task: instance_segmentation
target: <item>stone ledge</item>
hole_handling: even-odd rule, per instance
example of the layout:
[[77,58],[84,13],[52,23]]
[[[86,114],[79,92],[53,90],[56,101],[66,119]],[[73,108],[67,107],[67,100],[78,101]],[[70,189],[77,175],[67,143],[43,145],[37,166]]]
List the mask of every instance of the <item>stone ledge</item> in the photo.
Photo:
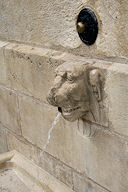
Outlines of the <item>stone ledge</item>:
[[[91,180],[77,172],[72,168],[62,162],[49,154],[46,151],[41,158],[40,161],[39,166],[52,175],[68,186],[72,189],[73,189],[77,192],[81,191],[84,192],[85,190],[84,191],[85,187],[87,189],[98,190],[98,192],[106,192],[110,191],[108,190]],[[21,136],[20,138],[10,132],[6,130],[7,132],[8,144],[9,150],[16,150],[34,162],[37,163],[39,154],[42,151],[35,146],[34,146],[25,140]],[[78,184],[78,180],[80,181],[79,186]]]
[[[111,186],[108,191],[118,191],[116,187],[116,183],[119,177],[123,177],[124,173],[127,178],[127,174],[122,166],[125,166],[127,159],[126,160],[127,148],[127,140],[124,140],[124,138],[121,138],[114,135],[110,135],[106,133],[100,132],[96,137],[90,140],[87,138],[83,138],[75,132],[74,135],[75,138],[73,140],[77,141],[77,144],[73,144],[73,148],[70,155],[71,157],[67,162],[66,158],[66,154],[63,153],[67,148],[63,146],[63,151],[61,148],[62,142],[58,145],[53,141],[51,142],[47,153],[44,153],[43,157],[41,158],[40,165],[44,169],[58,178],[60,178],[62,182],[66,183],[68,186],[72,187],[74,186],[76,190],[83,190],[82,187],[86,186],[86,187],[95,185],[93,184],[86,184],[89,182],[85,175],[87,172],[87,176],[92,179],[92,182],[95,181],[105,187],[108,188],[106,185],[106,181]],[[22,138],[19,141],[18,137],[10,132],[7,135],[8,141],[8,145],[10,150],[15,149],[20,152],[27,156],[27,157],[31,159],[36,159],[33,161],[37,162],[37,158],[39,154],[40,150],[35,146],[31,145],[27,140],[23,141]],[[76,182],[72,185],[71,178],[65,177],[68,175],[72,175],[73,172],[75,182],[75,181],[79,181],[75,178],[79,178],[81,185],[78,186]],[[119,189],[126,189],[126,186],[124,184],[125,180],[119,183]],[[67,137],[67,143],[69,150],[72,144]],[[102,176],[103,172],[102,173],[103,168],[107,175],[105,178]],[[83,167],[85,163],[90,163],[91,160],[91,166]],[[58,175],[62,172],[64,172],[64,177]],[[63,158],[58,152],[62,150]],[[54,153],[50,152],[50,148],[54,149]],[[116,175],[117,169],[117,165],[120,170]],[[112,184],[111,176],[114,180],[114,184]],[[67,130],[72,129],[69,126]],[[56,151],[56,145],[59,148]],[[53,133],[52,138],[54,137],[55,133]],[[83,152],[82,146],[85,148]],[[78,147],[80,150],[79,152],[77,151]],[[60,133],[62,134],[63,129]],[[53,142],[55,143],[53,147]],[[111,150],[109,149],[111,145]],[[111,171],[106,171],[111,169]],[[121,186],[124,185],[124,188]],[[117,150],[116,148],[120,148]],[[77,156],[75,155],[77,152]],[[108,174],[110,177],[109,179]],[[59,132],[58,135],[59,137]],[[56,166],[56,171],[55,169]]]

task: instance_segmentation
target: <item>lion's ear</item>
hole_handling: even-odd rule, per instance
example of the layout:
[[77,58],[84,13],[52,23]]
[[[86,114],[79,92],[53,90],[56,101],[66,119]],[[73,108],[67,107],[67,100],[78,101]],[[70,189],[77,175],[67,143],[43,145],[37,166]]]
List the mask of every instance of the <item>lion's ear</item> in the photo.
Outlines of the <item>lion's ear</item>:
[[93,92],[95,95],[98,101],[101,101],[102,99],[102,91],[103,77],[102,72],[98,69],[92,69],[89,73],[89,81],[91,85]]

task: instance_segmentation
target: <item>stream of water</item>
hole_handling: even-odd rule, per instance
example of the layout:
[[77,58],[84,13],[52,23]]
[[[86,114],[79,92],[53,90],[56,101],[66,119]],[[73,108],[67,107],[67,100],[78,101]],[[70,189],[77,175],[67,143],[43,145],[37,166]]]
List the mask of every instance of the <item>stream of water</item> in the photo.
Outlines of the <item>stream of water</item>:
[[[39,154],[37,161],[37,162],[38,167],[41,159],[41,156],[43,156],[43,154],[45,151],[50,141],[51,135],[52,132],[57,123],[58,122],[61,115],[60,111],[55,118],[48,132],[48,135],[46,143],[42,146],[42,150]],[[37,170],[37,179],[39,179],[39,167]]]

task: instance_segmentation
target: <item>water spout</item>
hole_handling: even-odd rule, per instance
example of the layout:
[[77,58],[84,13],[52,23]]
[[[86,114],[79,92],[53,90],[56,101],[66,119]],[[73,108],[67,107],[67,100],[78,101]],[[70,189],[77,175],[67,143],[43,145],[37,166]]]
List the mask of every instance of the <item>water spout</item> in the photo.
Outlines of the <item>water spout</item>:
[[[51,135],[51,134],[59,119],[61,115],[60,111],[55,118],[53,122],[51,127],[48,132],[48,135],[46,143],[42,146],[42,150],[39,154],[37,161],[37,165],[39,166],[40,161],[41,157],[45,151],[50,141]],[[37,179],[39,179],[39,168],[37,171]]]

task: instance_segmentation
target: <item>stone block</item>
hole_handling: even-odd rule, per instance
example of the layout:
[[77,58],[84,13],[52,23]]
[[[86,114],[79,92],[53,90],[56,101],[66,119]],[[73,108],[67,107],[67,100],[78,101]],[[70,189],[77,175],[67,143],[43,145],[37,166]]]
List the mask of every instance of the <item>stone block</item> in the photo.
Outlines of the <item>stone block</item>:
[[7,67],[5,61],[5,48],[4,47],[9,43],[2,41],[0,41],[0,84],[5,85],[7,85],[8,81],[7,83],[8,76],[7,78]]
[[5,170],[7,171],[1,171],[0,174],[0,190],[1,192],[5,191],[14,192],[18,191],[23,192],[29,192],[30,190],[24,183],[23,181],[22,183],[22,180],[18,175],[16,171],[9,169]]
[[75,172],[73,172],[73,181],[74,191],[79,192],[109,192],[107,191],[109,190],[105,189],[92,181],[81,175]]
[[10,43],[7,47],[6,45],[5,54],[5,61],[8,72],[8,80],[10,83],[10,87],[25,94],[33,96],[46,102],[46,96],[48,92],[48,90],[52,83],[54,76],[54,71],[55,67],[64,62],[62,61],[64,60],[58,59],[59,60],[52,58],[52,53],[53,55],[57,52],[47,49],[36,48],[29,46],[14,44]]
[[77,192],[81,191],[82,192],[88,191],[86,192],[106,192],[109,191],[105,189],[100,186],[97,185],[97,184],[83,176],[76,172],[74,172],[74,170],[66,165],[62,162],[57,159],[56,159],[47,153],[43,153],[40,158],[40,162],[39,164],[42,168],[55,177],[65,184],[67,185],[75,191]]
[[120,64],[116,63],[117,64],[112,64],[109,68],[106,81],[106,85],[105,89],[107,96],[107,100],[109,107],[109,127],[115,131],[126,136],[127,135],[128,137],[128,66],[124,64]]
[[[13,0],[14,1],[8,2],[10,1],[4,2],[0,2],[1,12],[0,10],[0,15],[1,19],[0,22],[1,28],[0,33],[0,37],[7,38],[5,39],[20,41],[30,43],[39,44],[41,45],[56,44],[73,48],[79,45],[80,41],[76,32],[74,20],[77,8],[79,7],[81,3],[76,0],[72,2],[68,2],[67,0],[61,1],[61,2],[57,0],[56,4],[52,4],[52,1],[47,2],[49,1],[44,0],[43,3],[39,0],[35,2],[34,0],[24,1],[22,3],[18,3]],[[12,10],[14,10],[14,14],[13,15],[11,14]]]
[[128,119],[128,101],[127,103],[128,97],[128,88],[127,84],[128,80],[128,66],[125,64],[108,62],[104,62],[99,60],[95,60],[97,61],[92,66],[100,68],[106,71],[105,80],[104,91],[105,93],[104,106],[107,110],[108,122],[108,127],[114,131],[119,133],[120,134],[124,135],[128,135],[127,127]]
[[107,130],[107,128],[105,129],[95,125],[97,130],[99,130],[96,136],[91,138],[86,137],[81,134],[78,129],[77,125],[65,121],[65,122],[60,121],[56,127],[55,127],[49,144],[47,150],[51,155],[59,159],[63,162],[79,172],[90,178],[95,182],[106,188],[109,191],[123,192],[127,192],[128,186],[128,179],[127,181],[128,176],[127,169],[126,169],[128,161],[128,141],[123,138],[116,135],[110,131]]
[[55,177],[59,180],[67,185],[71,188],[73,188],[73,179],[72,168],[71,168],[67,166],[57,159],[56,159],[47,153],[44,152],[40,157],[40,164],[39,162],[40,167],[41,167],[49,173]]
[[11,132],[7,131],[6,132],[7,136],[7,140],[8,148],[10,151],[13,150],[15,150],[19,152],[25,156],[32,161],[36,163],[37,163],[37,152],[36,147],[32,146],[30,143],[26,142],[24,138],[22,137],[18,137],[12,134]]
[[19,98],[19,104],[21,119],[21,123],[22,133],[23,137],[33,144],[41,148],[43,148],[43,147],[47,141],[48,136],[48,132],[51,127],[55,117],[56,117],[57,113],[57,110],[53,108],[46,104],[42,104],[38,102],[38,101],[27,96],[22,96],[20,97]]
[[3,153],[8,151],[7,143],[6,138],[6,132],[4,127],[0,124],[0,153]]
[[19,135],[21,134],[20,123],[20,119],[18,105],[17,95],[12,91],[8,89],[1,87],[0,88],[0,120],[4,126],[11,130],[17,134]]

